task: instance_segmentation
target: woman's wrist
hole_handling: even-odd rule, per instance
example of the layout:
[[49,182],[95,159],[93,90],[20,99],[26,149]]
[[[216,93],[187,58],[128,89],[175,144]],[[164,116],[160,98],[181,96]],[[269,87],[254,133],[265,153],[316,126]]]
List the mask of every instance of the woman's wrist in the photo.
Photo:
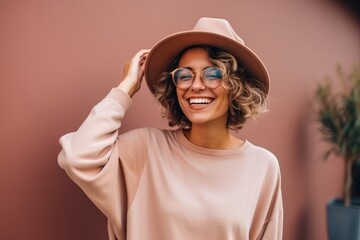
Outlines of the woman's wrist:
[[132,83],[131,83],[125,79],[118,85],[118,87],[117,88],[128,94],[130,97],[134,97],[133,96],[138,90],[136,86]]

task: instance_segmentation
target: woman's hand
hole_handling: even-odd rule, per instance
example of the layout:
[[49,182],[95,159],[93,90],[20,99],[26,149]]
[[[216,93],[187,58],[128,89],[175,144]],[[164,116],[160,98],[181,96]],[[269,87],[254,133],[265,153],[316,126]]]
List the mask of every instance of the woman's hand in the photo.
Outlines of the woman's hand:
[[118,88],[125,92],[131,97],[140,89],[142,80],[144,77],[144,69],[146,60],[150,49],[144,49],[146,50],[141,50],[135,54],[135,55],[131,60],[126,63],[124,70],[124,74],[125,76],[123,81],[119,84]]

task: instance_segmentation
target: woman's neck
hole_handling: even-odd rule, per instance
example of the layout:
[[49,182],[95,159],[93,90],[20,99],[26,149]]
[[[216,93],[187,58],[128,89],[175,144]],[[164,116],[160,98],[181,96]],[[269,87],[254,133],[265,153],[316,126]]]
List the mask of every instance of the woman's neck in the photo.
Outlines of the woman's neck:
[[189,141],[195,145],[206,148],[213,149],[229,149],[239,147],[245,142],[233,136],[228,128],[222,128],[218,126],[213,126],[195,125],[193,124],[191,129],[184,130],[184,134]]

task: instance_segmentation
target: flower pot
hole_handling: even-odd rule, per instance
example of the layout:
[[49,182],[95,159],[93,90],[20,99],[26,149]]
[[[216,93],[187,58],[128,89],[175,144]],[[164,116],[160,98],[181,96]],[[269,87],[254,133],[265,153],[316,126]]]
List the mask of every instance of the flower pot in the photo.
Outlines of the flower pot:
[[360,199],[353,199],[352,203],[349,207],[345,207],[342,200],[338,199],[334,199],[329,201],[327,205],[327,216],[328,228],[329,240],[360,240]]
[[356,198],[360,198],[360,160],[358,160],[354,165],[352,174],[353,178],[352,191],[351,195]]

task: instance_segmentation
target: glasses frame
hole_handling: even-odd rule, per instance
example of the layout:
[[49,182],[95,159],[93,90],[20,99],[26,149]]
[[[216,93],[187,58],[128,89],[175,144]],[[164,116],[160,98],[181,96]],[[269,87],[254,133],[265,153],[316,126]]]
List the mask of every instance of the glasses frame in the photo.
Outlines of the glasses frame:
[[[207,88],[214,89],[220,86],[223,82],[224,76],[226,71],[216,66],[208,66],[202,70],[200,74],[200,78],[202,82]],[[176,87],[182,90],[186,90],[190,88],[194,81],[196,77],[196,72],[188,68],[182,67],[181,68],[177,68],[170,72],[171,77],[173,82]],[[220,82],[217,86],[213,87],[208,86],[206,81],[203,79],[203,75],[206,70],[210,68],[215,68],[221,71],[222,75],[221,81]],[[192,74],[192,79],[188,87],[182,88],[177,85],[174,78],[175,72],[182,69],[185,69],[191,72]]]

